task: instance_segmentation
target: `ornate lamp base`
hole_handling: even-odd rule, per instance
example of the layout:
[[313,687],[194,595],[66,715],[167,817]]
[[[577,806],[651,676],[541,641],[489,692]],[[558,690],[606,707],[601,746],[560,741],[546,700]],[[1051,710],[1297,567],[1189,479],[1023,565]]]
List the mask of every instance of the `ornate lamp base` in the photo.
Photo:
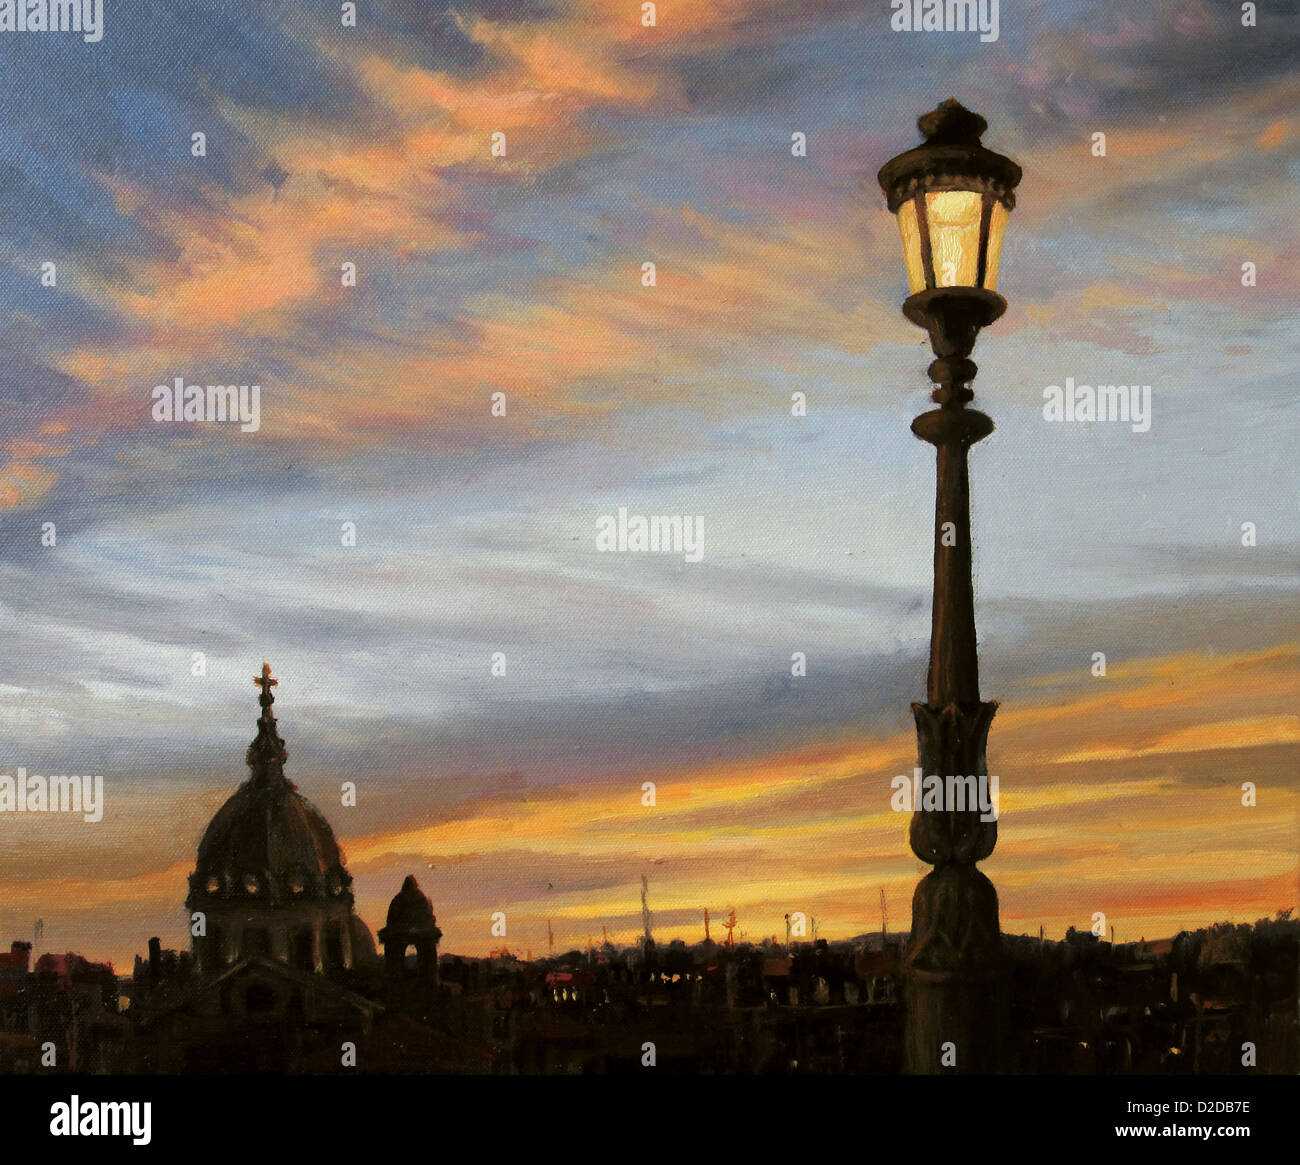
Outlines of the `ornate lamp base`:
[[[975,864],[993,852],[997,837],[997,819],[985,820],[978,803],[970,808],[914,812],[908,837],[915,855],[936,867],[915,888],[912,910],[912,932],[905,961],[907,1006],[904,1071],[915,1074],[999,1072],[1003,1065],[1002,1033],[1005,1011],[998,901],[994,886]],[[975,777],[977,783],[987,779],[986,741],[996,702],[981,702],[973,706],[913,704],[922,773],[940,777]]]

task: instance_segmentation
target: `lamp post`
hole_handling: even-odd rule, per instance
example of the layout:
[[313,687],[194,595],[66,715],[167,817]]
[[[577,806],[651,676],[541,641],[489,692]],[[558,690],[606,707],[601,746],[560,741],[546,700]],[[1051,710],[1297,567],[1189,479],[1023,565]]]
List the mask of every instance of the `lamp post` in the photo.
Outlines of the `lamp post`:
[[[932,632],[926,703],[913,703],[921,773],[946,778],[987,776],[986,740],[997,703],[980,699],[972,581],[967,449],[994,430],[989,416],[967,407],[977,367],[969,358],[980,328],[1001,317],[1007,303],[996,291],[1002,235],[1021,174],[1019,165],[979,144],[986,121],[951,99],[917,120],[926,142],[886,162],[877,176],[901,231],[910,294],[902,306],[905,317],[928,331],[935,359],[929,366],[936,408],[914,419],[911,431],[937,448],[937,465]],[[958,809],[948,802],[940,811],[915,807],[908,836],[914,854],[935,867],[916,885],[912,929],[906,957],[907,991],[904,1070],[910,1073],[992,1073],[1003,1069],[1002,1032],[1005,1017],[997,893],[976,864],[994,851],[997,820],[984,820],[978,806]]]

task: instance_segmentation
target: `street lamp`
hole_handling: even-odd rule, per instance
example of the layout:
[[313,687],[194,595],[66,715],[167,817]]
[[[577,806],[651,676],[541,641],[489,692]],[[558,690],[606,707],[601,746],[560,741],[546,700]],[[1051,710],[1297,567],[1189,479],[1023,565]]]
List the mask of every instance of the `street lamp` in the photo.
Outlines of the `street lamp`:
[[[954,777],[987,777],[986,742],[996,703],[980,700],[972,582],[967,450],[995,427],[988,416],[966,406],[975,396],[969,387],[978,369],[969,357],[980,329],[1002,316],[1007,303],[996,291],[1003,232],[1021,174],[1019,165],[979,144],[985,120],[951,99],[917,120],[926,142],[886,162],[877,175],[890,209],[898,217],[910,294],[902,306],[905,317],[928,331],[935,359],[929,366],[936,408],[914,419],[911,431],[937,449],[937,471],[932,632],[926,703],[913,703],[921,773],[940,777],[951,790]],[[997,892],[976,864],[994,851],[998,825],[977,807],[947,805],[939,811],[915,807],[908,837],[914,854],[935,868],[920,881],[914,894],[912,932],[906,957],[907,995],[904,1070],[911,1073],[991,1073],[1004,1069],[1001,1042],[1005,1018]]]

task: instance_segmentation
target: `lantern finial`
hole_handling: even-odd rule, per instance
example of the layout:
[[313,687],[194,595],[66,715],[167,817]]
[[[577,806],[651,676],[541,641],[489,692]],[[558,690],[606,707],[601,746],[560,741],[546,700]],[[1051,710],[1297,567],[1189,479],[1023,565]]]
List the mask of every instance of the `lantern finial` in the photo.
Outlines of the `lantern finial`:
[[988,129],[987,121],[981,116],[969,110],[952,97],[943,102],[935,109],[918,118],[917,125],[929,144],[979,146],[981,135]]

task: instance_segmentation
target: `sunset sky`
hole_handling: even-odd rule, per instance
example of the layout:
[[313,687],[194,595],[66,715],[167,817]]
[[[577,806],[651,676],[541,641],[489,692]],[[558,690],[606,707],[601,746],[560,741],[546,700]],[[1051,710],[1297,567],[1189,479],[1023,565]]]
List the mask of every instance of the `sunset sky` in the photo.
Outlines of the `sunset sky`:
[[[1235,4],[1004,1],[998,35],[890,32],[887,0],[664,0],[650,29],[633,0],[361,0],[356,28],[341,27],[338,3],[106,2],[102,42],[55,34],[0,34],[0,630],[0,772],[103,774],[105,819],[0,814],[0,950],[45,919],[44,948],[130,965],[152,934],[186,947],[185,884],[204,825],[240,782],[257,712],[253,673],[271,662],[290,776],[335,826],[372,931],[408,872],[431,896],[448,952],[486,954],[492,911],[506,911],[510,949],[544,951],[549,917],[564,948],[638,933],[643,872],[659,938],[701,938],[703,907],[759,940],[801,909],[832,939],[877,928],[883,886],[892,930],[907,930],[917,862],[889,786],[915,762],[910,701],[923,697],[930,614],[934,453],[907,429],[928,403],[926,338],[898,313],[906,291],[898,232],[873,176],[885,159],[917,143],[916,117],[952,95],[989,120],[985,141],[1025,169],[1000,262],[1008,314],[979,338],[977,401],[999,427],[970,457],[983,695],[1001,701],[988,748],[1003,793],[999,846],[983,867],[999,889],[1004,931],[1059,936],[1103,910],[1121,942],[1300,905],[1300,496],[1297,491],[1300,95],[1294,15],[1267,11],[1244,29]],[[1046,422],[1042,391],[1066,381],[1152,385],[1152,427]],[[597,519],[618,512],[703,516],[703,559],[597,552]],[[153,387],[185,382],[261,385],[261,428],[152,420]],[[358,806],[340,805],[342,781],[358,782]]]

